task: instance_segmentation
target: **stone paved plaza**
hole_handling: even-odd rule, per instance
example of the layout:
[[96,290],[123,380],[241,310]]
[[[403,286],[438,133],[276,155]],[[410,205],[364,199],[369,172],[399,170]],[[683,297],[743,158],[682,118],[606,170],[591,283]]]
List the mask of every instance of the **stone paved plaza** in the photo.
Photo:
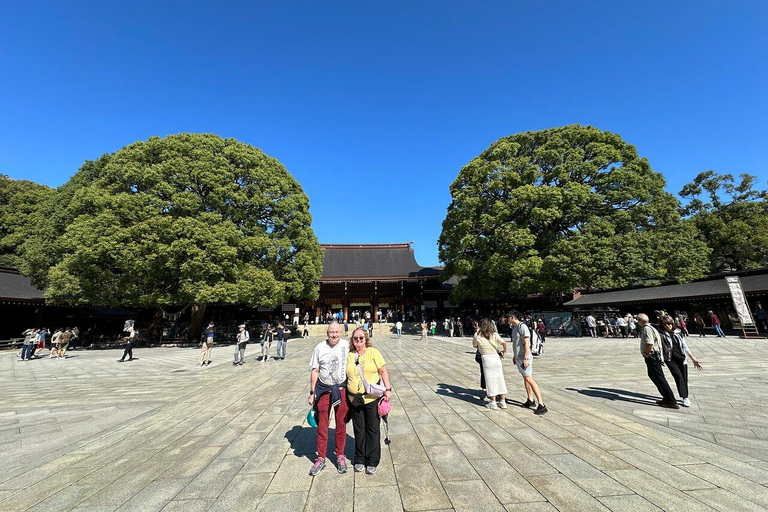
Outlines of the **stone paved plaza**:
[[[119,351],[75,351],[69,359],[19,362],[13,352],[0,353],[0,511],[46,510],[143,511],[333,510],[338,511],[438,510],[583,511],[709,510],[760,511],[768,509],[768,341],[691,337],[688,342],[706,369],[690,372],[691,409],[667,410],[652,405],[658,397],[645,374],[636,339],[548,339],[543,355],[534,361],[535,375],[551,412],[540,417],[517,406],[524,397],[520,375],[505,361],[510,403],[509,410],[487,411],[478,399],[478,372],[470,339],[434,337],[426,347],[412,335],[400,340],[378,333],[373,340],[385,357],[395,391],[390,419],[392,445],[384,447],[378,474],[337,474],[332,463],[316,478],[307,476],[315,450],[315,431],[306,424],[309,354],[320,338],[290,341],[287,361],[255,362],[257,347],[249,346],[244,367],[231,366],[232,347],[215,347],[212,366],[195,369],[199,350],[188,348],[136,348],[137,361],[119,364]],[[346,453],[351,457],[353,445],[351,424]]]

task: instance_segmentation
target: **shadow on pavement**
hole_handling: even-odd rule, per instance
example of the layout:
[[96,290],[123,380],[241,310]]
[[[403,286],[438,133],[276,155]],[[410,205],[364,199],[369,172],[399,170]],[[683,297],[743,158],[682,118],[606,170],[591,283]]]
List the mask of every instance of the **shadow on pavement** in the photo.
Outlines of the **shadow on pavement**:
[[629,391],[610,388],[594,388],[590,387],[585,389],[565,388],[569,391],[575,391],[580,394],[591,397],[606,399],[612,401],[621,401],[646,405],[655,405],[655,401],[659,399],[659,397]]
[[[290,442],[291,449],[296,457],[306,457],[310,462],[314,462],[317,455],[317,446],[316,441],[317,429],[312,427],[296,425],[286,432],[284,437]],[[335,428],[328,428],[328,437],[327,456],[330,460],[335,461]],[[345,444],[345,456],[351,460],[354,456],[354,438],[347,434]],[[352,427],[351,423],[347,425],[348,432]]]
[[477,405],[478,404],[482,404],[481,394],[480,390],[466,388],[450,384],[438,383],[438,388],[435,394],[454,398]]

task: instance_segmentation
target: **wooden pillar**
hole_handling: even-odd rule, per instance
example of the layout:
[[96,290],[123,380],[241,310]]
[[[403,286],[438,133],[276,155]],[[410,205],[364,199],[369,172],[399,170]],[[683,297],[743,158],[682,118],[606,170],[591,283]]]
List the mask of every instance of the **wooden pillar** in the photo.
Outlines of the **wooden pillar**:
[[377,315],[378,307],[377,282],[374,282],[374,294],[372,300],[372,317],[371,321],[375,323],[378,321]]
[[343,317],[345,322],[349,321],[349,299],[347,291],[347,282],[344,282],[344,294],[342,299]]

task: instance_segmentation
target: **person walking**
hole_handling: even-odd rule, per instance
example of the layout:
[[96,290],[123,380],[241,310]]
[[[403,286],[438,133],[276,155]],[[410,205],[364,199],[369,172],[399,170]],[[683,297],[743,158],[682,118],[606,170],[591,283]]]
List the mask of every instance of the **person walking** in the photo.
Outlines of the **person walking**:
[[28,329],[23,332],[24,338],[21,352],[20,353],[20,361],[27,361],[31,360],[34,351],[38,340],[38,333],[37,329]]
[[699,334],[699,337],[705,337],[704,328],[705,330],[705,322],[701,314],[699,313],[695,313],[694,318],[694,323]]
[[203,332],[201,352],[197,366],[200,367],[211,364],[211,358],[212,349],[214,344],[215,330],[214,322],[211,321]]
[[421,341],[427,342],[428,327],[427,324],[425,320],[422,320],[420,325],[421,331]]
[[[384,359],[379,351],[373,347],[367,332],[361,329],[355,329],[349,343],[349,351],[346,362],[347,392],[348,405],[355,438],[355,449],[353,463],[355,472],[376,473],[381,457],[380,430],[380,419],[378,413],[379,401],[390,401],[392,390]],[[385,390],[380,395],[373,392],[370,383],[383,383]]]
[[622,338],[626,339],[628,336],[628,324],[626,320],[623,316],[619,316],[616,320],[617,336],[620,334]]
[[304,322],[303,325],[303,329],[302,338],[306,338],[309,337],[309,333],[308,328],[309,322],[308,317],[305,316]]
[[46,340],[48,335],[50,335],[50,331],[46,327],[42,327],[37,333],[37,344],[33,354],[33,358],[40,358],[39,353],[46,348]]
[[679,311],[675,311],[674,321],[676,329],[679,329],[681,335],[686,337],[690,335],[689,334],[687,327],[686,317]]
[[69,345],[69,340],[71,335],[71,331],[69,327],[66,327],[62,332],[58,339],[59,348],[57,352],[57,357],[61,359],[65,359],[66,355]]
[[59,338],[63,332],[61,328],[59,328],[54,330],[54,332],[51,338],[51,346],[49,358],[52,359],[57,357],[59,346]]
[[686,356],[690,357],[696,369],[701,370],[703,368],[697,359],[695,358],[687,345],[680,329],[676,328],[674,319],[668,315],[664,315],[661,319],[661,323],[663,329],[661,333],[663,339],[664,345],[669,346],[671,350],[665,352],[665,356],[668,356],[665,362],[676,383],[678,393],[682,401],[683,407],[690,407],[691,403],[689,398],[688,381],[688,370]]
[[538,404],[534,412],[537,415],[545,414],[548,410],[542,399],[539,387],[533,378],[532,357],[530,343],[531,334],[527,325],[521,321],[519,313],[512,312],[508,316],[509,323],[511,327],[511,336],[513,344],[513,362],[522,376],[527,397],[526,401],[521,406],[528,408]]
[[399,318],[395,325],[396,330],[397,334],[397,338],[400,339],[402,338],[402,327],[403,325],[401,320],[400,322]]
[[662,339],[659,333],[649,322],[648,316],[643,313],[639,313],[636,317],[641,329],[640,336],[641,344],[640,342],[641,353],[644,358],[647,368],[647,373],[649,378],[653,382],[662,398],[661,400],[656,402],[660,406],[675,409],[679,409],[673,393],[664,375],[663,368],[663,362],[665,358],[663,354],[663,350]]
[[284,360],[286,356],[286,334],[284,325],[281,322],[277,327],[276,332],[277,344],[275,360]]
[[327,328],[327,339],[316,346],[310,360],[310,388],[308,402],[317,412],[317,457],[309,471],[310,476],[316,476],[325,467],[331,409],[335,414],[335,451],[337,462],[338,473],[346,473],[348,469],[344,452],[346,440],[346,424],[348,413],[346,393],[346,383],[347,379],[346,366],[349,349],[347,340],[341,340],[341,325],[337,322],[332,322]]
[[485,382],[485,391],[490,400],[485,406],[492,410],[500,409],[507,409],[506,399],[507,389],[505,382],[501,358],[506,354],[507,344],[494,329],[492,321],[487,318],[482,318],[478,329],[473,338],[472,346],[480,353],[481,359],[482,378]]
[[708,313],[713,326],[716,332],[719,337],[726,337],[721,327],[721,322],[718,316],[711,310],[709,310]]
[[263,334],[261,340],[261,347],[262,351],[261,362],[267,362],[269,357],[268,353],[272,343],[274,334],[269,323],[265,323]]
[[764,330],[768,330],[768,314],[762,306],[760,302],[756,302],[755,313],[755,317],[756,323],[758,327]]
[[[128,362],[133,360],[132,352],[133,344],[137,334],[137,332],[133,326],[130,326],[127,331],[129,335],[125,338],[126,344],[123,355],[117,362],[124,362],[127,355],[129,357]],[[64,333],[67,334],[68,331]]]
[[236,336],[236,341],[235,348],[233,365],[243,365],[244,361],[244,357],[245,351],[247,344],[250,339],[250,336],[245,324],[239,324],[238,327],[238,332]]

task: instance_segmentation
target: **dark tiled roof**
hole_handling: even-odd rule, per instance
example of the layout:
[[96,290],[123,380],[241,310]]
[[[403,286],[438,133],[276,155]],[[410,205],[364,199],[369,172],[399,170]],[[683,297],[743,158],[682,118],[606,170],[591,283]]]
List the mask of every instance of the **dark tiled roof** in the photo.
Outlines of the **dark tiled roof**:
[[367,280],[388,279],[414,279],[438,276],[442,270],[438,267],[422,267],[416,262],[414,252],[409,243],[400,243],[396,244],[321,244],[324,252],[322,281],[337,281],[343,279]]
[[[701,298],[729,297],[730,293],[724,277],[721,278],[678,285],[667,285],[633,289],[613,291],[585,295],[563,304],[569,307],[579,307],[629,303]],[[764,292],[768,291],[768,273],[742,276],[741,281],[745,294]]]
[[43,292],[32,285],[29,278],[24,276],[16,269],[8,267],[0,267],[0,301],[22,301],[26,302],[31,301],[38,302],[42,302],[44,298]]

